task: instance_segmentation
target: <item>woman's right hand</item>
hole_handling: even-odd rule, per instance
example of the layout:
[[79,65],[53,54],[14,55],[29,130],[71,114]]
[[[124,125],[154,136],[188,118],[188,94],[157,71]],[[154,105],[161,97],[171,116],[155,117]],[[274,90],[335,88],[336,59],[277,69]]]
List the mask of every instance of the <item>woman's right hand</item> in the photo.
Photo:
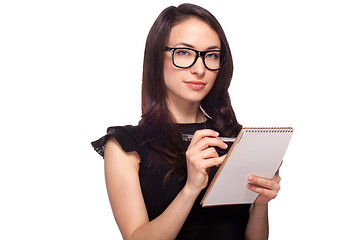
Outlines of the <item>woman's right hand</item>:
[[190,189],[199,193],[203,189],[207,186],[209,177],[207,169],[211,167],[220,165],[224,160],[226,155],[219,157],[215,149],[216,146],[225,150],[228,146],[223,141],[217,138],[216,138],[220,134],[210,129],[205,129],[196,131],[186,152],[187,170],[187,179],[186,186]]

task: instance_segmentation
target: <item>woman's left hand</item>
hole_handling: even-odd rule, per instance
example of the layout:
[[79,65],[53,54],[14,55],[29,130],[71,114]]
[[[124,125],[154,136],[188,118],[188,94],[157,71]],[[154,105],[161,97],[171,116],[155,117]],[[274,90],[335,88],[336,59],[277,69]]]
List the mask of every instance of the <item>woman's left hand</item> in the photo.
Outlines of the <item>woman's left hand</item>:
[[252,175],[248,175],[248,179],[250,183],[247,184],[247,188],[259,194],[256,200],[255,199],[255,204],[267,204],[268,202],[276,197],[280,189],[280,185],[279,184],[281,179],[279,175],[279,170],[278,170],[272,179],[270,179],[259,177]]

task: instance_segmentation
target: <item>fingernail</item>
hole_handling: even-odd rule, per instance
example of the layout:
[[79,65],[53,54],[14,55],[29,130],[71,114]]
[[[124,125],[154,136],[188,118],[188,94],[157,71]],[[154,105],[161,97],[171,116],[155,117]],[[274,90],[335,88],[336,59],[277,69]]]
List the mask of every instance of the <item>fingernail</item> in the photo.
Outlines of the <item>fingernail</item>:
[[249,183],[248,182],[246,186],[248,189],[252,189],[254,187]]
[[248,178],[249,181],[253,181],[254,179],[255,178],[251,175],[249,175]]

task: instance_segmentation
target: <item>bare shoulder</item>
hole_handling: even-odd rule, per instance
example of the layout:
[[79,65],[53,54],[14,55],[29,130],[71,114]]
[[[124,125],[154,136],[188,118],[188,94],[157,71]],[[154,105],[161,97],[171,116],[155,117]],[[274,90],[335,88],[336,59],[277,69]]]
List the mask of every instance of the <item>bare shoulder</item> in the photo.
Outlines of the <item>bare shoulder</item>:
[[112,162],[114,164],[127,164],[136,166],[138,169],[138,166],[140,162],[140,158],[138,154],[134,151],[135,152],[125,152],[115,138],[110,138],[107,142],[105,146],[104,158],[106,163]]
[[131,236],[138,227],[148,222],[148,217],[140,185],[139,174],[138,176],[140,157],[136,152],[125,152],[117,141],[113,137],[106,142],[104,157],[105,163],[105,175],[106,185],[110,202],[116,222],[124,238]]

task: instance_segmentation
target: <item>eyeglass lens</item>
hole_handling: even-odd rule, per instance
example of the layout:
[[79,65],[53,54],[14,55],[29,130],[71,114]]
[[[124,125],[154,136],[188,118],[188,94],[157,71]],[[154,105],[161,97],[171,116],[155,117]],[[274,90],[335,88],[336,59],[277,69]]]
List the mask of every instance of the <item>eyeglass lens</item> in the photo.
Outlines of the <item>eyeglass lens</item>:
[[[179,67],[185,68],[190,67],[194,63],[197,58],[197,52],[193,50],[189,49],[175,49],[173,53],[173,60],[175,65]],[[220,68],[220,64],[221,54],[219,51],[210,51],[205,54],[203,58],[203,62],[204,62],[206,67],[213,70],[217,70]]]

